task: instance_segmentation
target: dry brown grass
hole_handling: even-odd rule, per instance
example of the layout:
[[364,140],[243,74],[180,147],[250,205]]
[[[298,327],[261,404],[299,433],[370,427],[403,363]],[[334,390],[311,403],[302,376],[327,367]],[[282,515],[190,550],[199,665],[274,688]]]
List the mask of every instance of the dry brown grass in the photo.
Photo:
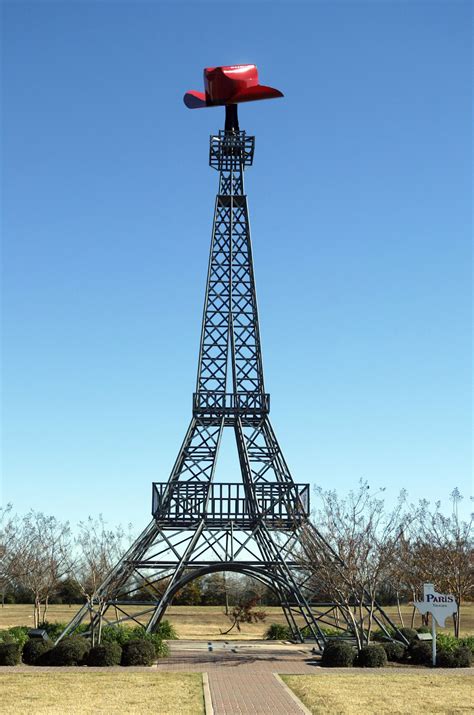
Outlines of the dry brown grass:
[[[262,623],[243,624],[240,634],[236,629],[227,636],[221,635],[221,631],[227,630],[231,624],[224,614],[223,607],[215,606],[204,607],[198,606],[170,606],[167,611],[165,616],[174,626],[180,639],[223,639],[227,640],[236,639],[241,640],[262,639],[270,623],[277,623],[286,624],[282,609],[275,607],[269,607],[265,609],[268,614],[266,622]],[[33,609],[31,605],[17,604],[0,607],[0,629],[16,625],[33,625]],[[56,621],[67,622],[75,615],[78,606],[54,605],[49,608],[47,615],[47,620],[52,622]],[[474,604],[463,604],[461,627],[462,635],[474,634]],[[405,626],[410,626],[412,607],[407,605],[402,607],[402,611]],[[395,607],[388,607],[385,609],[396,625],[401,625]],[[445,631],[453,634],[452,619],[447,619]],[[416,627],[421,625],[421,618],[417,615],[415,622]],[[137,606],[136,611],[141,609]]]
[[[266,623],[242,624],[240,633],[236,628],[227,636],[222,635],[220,631],[227,631],[231,624],[224,613],[222,607],[178,606],[170,606],[167,611],[165,617],[172,623],[176,630],[179,638],[184,639],[243,640],[262,639],[270,623],[286,623],[282,610],[278,608],[267,608],[268,616]],[[18,625],[33,625],[33,609],[31,605],[17,604],[0,606],[0,629]],[[47,613],[47,620],[51,622],[68,622],[76,612],[77,606],[51,605]],[[135,611],[142,610],[138,606]]]
[[150,713],[165,715],[200,715],[204,713],[202,678],[200,674],[192,673],[125,672],[100,672],[75,669],[71,672],[39,672],[36,668],[32,673],[18,672],[0,673],[1,712],[10,715],[25,712],[48,715],[58,713],[72,715],[76,713],[86,714],[90,713],[112,715],[139,715]]
[[441,714],[467,713],[472,711],[472,679],[469,672],[445,673],[438,672],[409,674],[405,673],[395,674],[384,671],[373,673],[351,673],[339,671],[333,674],[311,675],[307,676],[293,675],[280,676],[314,715],[366,715],[384,713],[395,715],[416,715],[420,713]]

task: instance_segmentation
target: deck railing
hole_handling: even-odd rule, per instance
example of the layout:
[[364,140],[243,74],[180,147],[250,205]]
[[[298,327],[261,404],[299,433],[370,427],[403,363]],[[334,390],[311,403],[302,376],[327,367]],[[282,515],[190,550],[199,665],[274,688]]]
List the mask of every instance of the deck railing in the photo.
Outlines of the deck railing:
[[160,521],[183,525],[193,523],[203,518],[209,523],[224,524],[232,521],[237,525],[248,525],[261,518],[274,527],[285,527],[308,516],[309,512],[309,485],[260,482],[248,488],[242,483],[217,483],[208,484],[192,482],[176,482],[175,484],[165,483],[153,483],[153,516]]

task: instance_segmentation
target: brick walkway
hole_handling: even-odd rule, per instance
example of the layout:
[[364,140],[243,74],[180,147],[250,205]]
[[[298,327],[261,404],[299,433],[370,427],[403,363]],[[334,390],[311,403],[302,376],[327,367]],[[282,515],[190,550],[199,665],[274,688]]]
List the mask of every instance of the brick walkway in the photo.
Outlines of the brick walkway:
[[304,712],[274,675],[274,673],[303,674],[313,673],[315,669],[311,663],[309,649],[291,646],[232,643],[227,644],[217,643],[212,644],[185,642],[172,643],[172,651],[170,657],[159,661],[158,670],[204,672],[208,673],[209,683],[214,715],[300,715]]

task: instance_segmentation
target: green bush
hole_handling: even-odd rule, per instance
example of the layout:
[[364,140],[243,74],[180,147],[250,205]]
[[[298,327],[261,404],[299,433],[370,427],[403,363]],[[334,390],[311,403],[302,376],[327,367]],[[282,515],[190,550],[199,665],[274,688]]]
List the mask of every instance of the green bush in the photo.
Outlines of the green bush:
[[0,644],[0,666],[14,666],[21,662],[20,661],[21,649],[19,644],[15,642],[4,642]]
[[47,653],[46,664],[54,666],[73,666],[85,664],[90,647],[90,643],[85,637],[77,636],[70,636],[63,639]]
[[8,629],[8,632],[15,642],[19,644],[20,650],[28,640],[28,636],[27,634],[30,629],[28,626],[16,626]]
[[392,628],[387,628],[387,633],[380,629],[376,629],[372,631],[371,636],[371,640],[377,642],[388,642],[387,639],[391,638],[396,637],[396,633]]
[[455,636],[448,634],[441,633],[437,635],[437,646],[439,650],[453,652],[457,650],[461,647],[467,647],[474,656],[474,636],[468,636],[457,639]]
[[52,641],[56,641],[57,639],[65,629],[67,624],[59,622],[52,623],[45,621],[37,626],[41,629],[45,630],[48,636]]
[[416,632],[420,634],[427,633],[431,633],[431,629],[429,627],[425,626],[422,626],[418,628],[417,627]]
[[[341,629],[326,627],[322,627],[321,630],[324,635],[330,637],[340,637],[341,635]],[[309,636],[310,632],[308,627],[307,627],[302,631],[303,635],[306,630],[306,635]]]
[[156,632],[155,630],[155,635],[159,636],[162,640],[174,640],[178,639],[178,637],[175,629],[172,625],[168,620],[164,620],[159,623]]
[[121,625],[116,626],[106,626],[102,628],[101,635],[101,643],[108,642],[116,642],[123,647],[127,641],[131,639],[131,629]]
[[0,644],[12,643],[16,642],[12,635],[10,634],[8,630],[1,630],[0,633]]
[[373,668],[386,666],[387,662],[387,655],[385,650],[382,645],[377,644],[373,644],[362,647],[357,656],[356,665],[360,667]]
[[411,628],[405,627],[399,629],[398,630],[395,634],[395,638],[399,634],[405,637],[409,644],[414,643],[412,642],[417,642],[417,631]]
[[156,634],[149,634],[149,641],[153,644],[155,651],[155,656],[158,658],[163,658],[169,655],[169,647],[166,642],[162,640],[160,636]]
[[151,643],[155,650],[155,654],[158,659],[168,655],[169,649],[166,643],[164,642],[160,633],[146,633],[145,629],[141,626],[130,628],[122,626],[107,626],[102,629],[101,643],[110,642],[116,642],[120,644],[122,648],[131,640],[144,640]]
[[381,645],[385,651],[388,661],[393,662],[401,662],[405,659],[407,650],[405,646],[400,643],[396,642],[385,642]]
[[[39,624],[38,628],[45,630],[47,634],[52,641],[56,641],[66,628],[67,624],[62,622],[51,622],[45,621]],[[85,623],[77,626],[74,630],[74,636],[82,634],[88,631],[90,627],[89,623]]]
[[331,641],[326,644],[323,653],[321,663],[324,667],[351,667],[354,663],[356,653],[354,649],[350,644],[343,641]]
[[453,635],[441,633],[437,635],[437,649],[452,652],[458,648],[461,642]]
[[287,640],[291,638],[289,627],[281,624],[271,623],[265,634],[265,638],[269,640]]
[[432,662],[432,643],[424,641],[416,641],[411,643],[408,649],[408,653],[411,663],[418,665],[430,665]]
[[122,654],[122,648],[119,643],[112,641],[106,641],[100,645],[91,648],[87,656],[87,665],[92,666],[99,667],[120,665]]
[[26,641],[26,642],[23,648],[22,657],[23,662],[29,665],[36,665],[41,657],[52,648],[52,643],[39,638],[34,638]]
[[129,640],[123,647],[121,663],[124,666],[151,666],[155,659],[156,658],[154,645],[151,641],[143,639],[135,639],[133,640]]
[[474,636],[467,636],[459,639],[459,644],[468,648],[473,656],[474,656]]
[[436,663],[437,667],[444,668],[456,668],[455,661],[455,651],[449,650],[441,650],[437,652]]
[[443,649],[438,652],[436,661],[437,667],[446,668],[451,668],[470,667],[472,663],[472,655],[470,649],[465,646],[461,646],[454,650],[445,650]]

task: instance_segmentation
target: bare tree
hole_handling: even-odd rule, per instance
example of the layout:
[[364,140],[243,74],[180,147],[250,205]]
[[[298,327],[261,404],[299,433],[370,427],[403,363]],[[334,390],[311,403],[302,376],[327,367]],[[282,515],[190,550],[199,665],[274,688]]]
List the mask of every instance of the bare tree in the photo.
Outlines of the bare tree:
[[427,502],[423,502],[420,520],[420,535],[417,546],[416,555],[418,560],[426,565],[424,569],[428,576],[427,580],[434,583],[439,590],[453,594],[459,611],[454,617],[454,629],[456,638],[460,633],[461,613],[462,601],[472,597],[474,589],[473,530],[473,513],[467,521],[460,520],[458,513],[458,505],[462,497],[456,488],[451,495],[453,503],[453,511],[451,516],[444,515],[441,511],[440,502],[436,502],[432,510]]
[[[101,591],[101,586],[126,549],[126,542],[130,542],[130,533],[127,534],[121,526],[109,529],[101,514],[97,520],[90,517],[78,525],[78,533],[75,539],[77,558],[73,574],[90,608],[91,621],[95,612],[99,617],[98,639],[100,643],[102,624],[102,616],[105,609],[108,596],[107,591]],[[95,642],[95,629],[93,629],[92,636]]]
[[13,514],[11,503],[4,507],[0,507],[0,582],[1,604],[4,607],[5,595],[6,590],[13,585],[12,570],[15,550],[14,549],[15,537],[18,526],[18,518]]
[[260,608],[256,609],[259,599],[259,595],[250,596],[245,593],[235,604],[228,615],[231,625],[227,631],[220,631],[221,635],[227,635],[236,627],[239,632],[241,631],[241,623],[250,623],[265,622],[267,615],[266,611]]
[[[316,580],[339,607],[340,611],[354,634],[359,649],[370,640],[376,603],[376,594],[389,571],[396,554],[399,540],[410,519],[405,509],[406,494],[402,491],[393,510],[386,510],[384,501],[379,495],[383,490],[372,495],[368,484],[361,479],[357,491],[351,491],[346,498],[340,498],[334,490],[325,491],[320,488],[316,490],[320,500],[320,507],[315,516],[316,527],[306,529],[303,536],[304,563],[313,573]],[[323,539],[330,548],[324,546]]]
[[16,522],[14,531],[10,544],[9,575],[12,581],[31,593],[34,600],[34,621],[35,627],[45,620],[50,598],[55,592],[61,580],[71,569],[72,554],[71,533],[69,523],[61,522],[52,516],[47,516],[40,512],[36,512],[32,510]]

